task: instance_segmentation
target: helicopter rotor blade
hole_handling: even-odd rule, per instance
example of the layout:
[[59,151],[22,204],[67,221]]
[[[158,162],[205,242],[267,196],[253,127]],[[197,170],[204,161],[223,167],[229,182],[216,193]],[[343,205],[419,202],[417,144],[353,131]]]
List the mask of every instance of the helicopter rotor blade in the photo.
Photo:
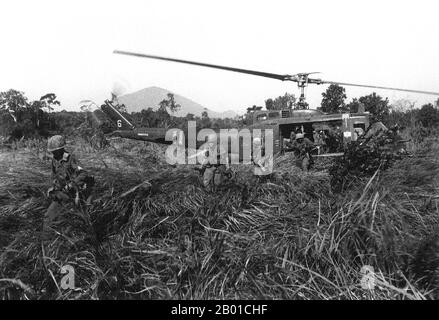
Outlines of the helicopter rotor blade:
[[318,79],[311,79],[316,82],[314,83],[321,84],[334,84],[347,86],[351,86],[368,88],[379,89],[390,90],[407,92],[423,94],[432,95],[438,95],[439,97],[439,92],[424,91],[420,90],[406,89],[389,87],[377,86],[367,85],[357,84],[338,82],[330,81],[326,81]]
[[[253,75],[285,81],[299,82],[301,76],[306,76],[316,73],[318,72],[306,73],[300,73],[292,75],[286,74],[283,75],[252,70],[217,65],[192,61],[158,56],[139,53],[118,50],[114,50],[113,53],[116,54],[132,56],[136,57],[153,59],[181,63],[225,70],[235,72]],[[439,92],[435,92],[418,90],[407,89],[388,87],[367,85],[330,81],[326,81],[319,79],[307,78],[307,83],[316,84],[334,84],[348,86],[353,86],[367,88],[390,90],[424,94],[431,95],[439,95]]]
[[170,58],[159,56],[143,54],[117,50],[112,53],[117,54],[132,56],[137,57],[154,59],[181,63],[194,65],[225,70],[235,72],[254,75],[263,77],[276,79],[278,80],[285,81],[289,80],[292,81],[296,81],[295,77],[287,74],[283,75],[277,74],[258,71],[243,69],[224,66],[204,63],[185,60]]

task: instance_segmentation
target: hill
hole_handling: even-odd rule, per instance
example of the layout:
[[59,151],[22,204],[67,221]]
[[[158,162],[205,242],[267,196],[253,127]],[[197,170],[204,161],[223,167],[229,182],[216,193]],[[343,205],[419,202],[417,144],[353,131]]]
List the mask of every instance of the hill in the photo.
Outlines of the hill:
[[139,112],[143,109],[146,109],[150,107],[157,111],[160,102],[164,99],[166,99],[168,93],[173,93],[177,103],[181,105],[181,109],[174,115],[178,116],[185,116],[190,113],[200,117],[203,111],[207,111],[210,118],[227,118],[225,117],[233,118],[237,116],[235,112],[230,110],[223,112],[217,112],[210,110],[195,102],[183,96],[177,94],[165,89],[157,87],[149,87],[135,92],[123,95],[118,98],[119,102],[124,104],[127,108],[128,112]]

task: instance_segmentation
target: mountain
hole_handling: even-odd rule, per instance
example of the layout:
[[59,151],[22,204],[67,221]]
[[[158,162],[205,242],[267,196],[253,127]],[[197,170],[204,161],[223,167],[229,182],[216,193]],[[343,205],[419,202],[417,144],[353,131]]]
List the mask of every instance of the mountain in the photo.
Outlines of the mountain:
[[[163,88],[155,87],[149,87],[135,92],[123,95],[118,97],[118,101],[126,106],[128,112],[139,112],[143,109],[146,109],[150,107],[154,110],[158,109],[159,104],[162,100],[167,99],[167,94],[172,92]],[[190,113],[200,117],[203,111],[207,111],[210,118],[233,118],[237,116],[235,112],[230,110],[223,112],[216,112],[203,107],[203,106],[183,96],[173,93],[176,102],[181,105],[181,109],[174,114],[177,116],[183,117]]]

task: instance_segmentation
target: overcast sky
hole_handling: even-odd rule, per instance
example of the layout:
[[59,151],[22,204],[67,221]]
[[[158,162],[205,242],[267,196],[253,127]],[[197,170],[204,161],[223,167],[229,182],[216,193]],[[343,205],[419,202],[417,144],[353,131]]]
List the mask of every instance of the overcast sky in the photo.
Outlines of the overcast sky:
[[[0,33],[2,45],[0,51],[0,91],[12,88],[22,91],[31,99],[36,99],[48,92],[54,92],[59,97],[64,109],[74,110],[80,100],[90,99],[99,104],[110,95],[111,90],[116,87],[119,92],[130,92],[151,86],[159,86],[187,97],[215,111],[231,109],[241,113],[250,105],[264,105],[264,100],[287,92],[299,94],[294,83],[180,64],[112,55],[114,49],[133,51],[284,74],[311,71],[321,71],[320,79],[435,91],[439,91],[439,4],[434,0],[400,1],[272,1],[163,1],[44,1],[2,1],[1,5]],[[378,94],[393,100],[405,98],[422,103],[435,101],[436,97],[378,90]],[[325,86],[308,87],[308,100],[314,109],[320,102]],[[369,89],[345,88],[349,98],[372,93]]]

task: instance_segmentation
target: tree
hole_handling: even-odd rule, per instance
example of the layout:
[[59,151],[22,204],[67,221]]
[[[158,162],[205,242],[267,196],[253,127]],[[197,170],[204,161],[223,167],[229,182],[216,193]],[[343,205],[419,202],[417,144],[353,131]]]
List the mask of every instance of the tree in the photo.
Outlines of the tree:
[[247,110],[247,112],[251,112],[258,111],[262,110],[262,106],[258,106],[254,105],[252,107],[248,107]]
[[420,110],[418,112],[416,117],[418,122],[422,124],[423,127],[430,128],[438,125],[439,123],[439,110],[433,106],[434,105],[430,103],[422,106]]
[[[4,92],[0,92],[0,111],[3,115],[0,125],[2,134],[10,135],[14,138],[20,139],[24,136],[47,136],[49,132],[48,130],[55,128],[55,121],[54,117],[50,116],[48,112],[52,111],[55,105],[61,105],[54,93],[49,93],[42,96],[39,100],[29,101],[28,100],[24,93],[13,89],[9,90]],[[5,115],[14,121],[5,121]]]
[[49,112],[54,110],[54,106],[60,106],[60,102],[57,99],[56,95],[53,93],[48,93],[40,98],[39,102],[40,102],[41,109],[47,109],[48,113]]
[[166,109],[160,109],[160,108],[155,112],[156,118],[154,127],[168,127],[169,123],[170,119],[171,121],[171,117],[169,114]]
[[413,110],[415,106],[415,102],[412,101],[408,99],[400,99],[395,101],[394,101],[390,107],[390,110],[394,112],[405,112]]
[[28,99],[24,95],[24,93],[13,89],[11,89],[5,92],[0,92],[0,109],[8,112],[14,120],[14,122],[20,122],[28,107]]
[[383,121],[389,114],[390,109],[389,102],[387,98],[385,100],[380,96],[373,92],[372,94],[365,96],[360,97],[359,100],[355,99],[348,105],[349,111],[354,113],[358,111],[358,106],[363,105],[365,110],[371,113],[371,122]]
[[323,98],[321,104],[320,110],[324,112],[331,113],[341,113],[347,110],[345,102],[346,96],[345,92],[345,88],[336,84],[332,84],[327,88],[326,92],[322,93]]
[[46,109],[48,113],[53,110],[55,105],[59,107],[60,103],[57,99],[56,95],[54,93],[50,93],[43,96],[38,100],[32,101],[28,106],[31,110],[32,116],[31,114],[32,121],[36,128],[40,128],[40,121],[47,118]]
[[[346,106],[347,111],[354,113],[360,112],[359,111],[360,107],[360,103],[358,99],[357,98],[353,98],[353,100],[349,103]],[[364,108],[364,105],[363,106]]]
[[391,127],[397,125],[404,127],[414,127],[416,124],[416,115],[418,110],[415,109],[415,102],[411,101],[407,99],[400,99],[393,102],[389,109],[390,109],[389,114],[385,117],[383,122],[387,127]]
[[267,110],[274,110],[289,109],[293,108],[296,104],[296,98],[294,94],[285,93],[283,96],[280,96],[274,99],[274,100],[270,98],[266,100],[265,101],[265,105]]
[[210,128],[212,124],[207,111],[203,111],[201,117],[201,127],[204,128]]
[[137,123],[142,127],[153,127],[156,125],[155,122],[156,115],[152,108],[151,107],[147,109],[142,109],[139,114],[135,117],[138,121]]
[[175,102],[174,94],[170,93],[167,94],[167,99],[162,100],[159,104],[159,109],[162,110],[166,110],[168,109],[172,112],[170,113],[174,113],[180,110],[181,109],[181,105]]
[[51,93],[44,95],[38,100],[29,102],[24,93],[13,89],[11,89],[5,92],[0,92],[0,112],[4,115],[9,115],[8,119],[13,119],[13,122],[6,121],[3,115],[1,124],[2,130],[2,134],[6,134],[18,139],[24,136],[33,136],[38,135],[46,136],[48,133],[47,129],[51,125],[47,111],[53,110],[53,105],[59,105],[55,94]]
[[265,101],[265,105],[267,110],[274,110],[274,100],[270,98],[266,100]]

